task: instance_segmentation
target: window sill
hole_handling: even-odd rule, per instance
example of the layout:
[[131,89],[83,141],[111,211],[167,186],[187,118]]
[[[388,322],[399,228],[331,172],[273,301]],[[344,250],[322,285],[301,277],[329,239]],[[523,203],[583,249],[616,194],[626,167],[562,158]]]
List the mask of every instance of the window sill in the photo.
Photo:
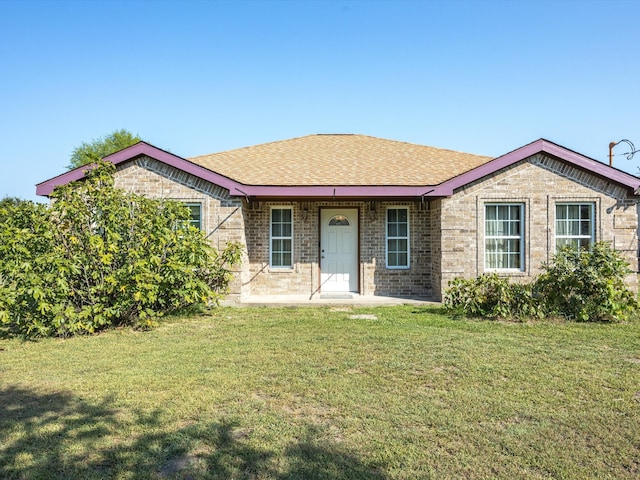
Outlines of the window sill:
[[496,274],[500,276],[517,276],[524,277],[529,276],[529,272],[527,271],[516,269],[487,269],[482,273],[489,274]]
[[295,273],[295,270],[296,271],[294,267],[275,267],[269,266],[267,271],[270,273]]

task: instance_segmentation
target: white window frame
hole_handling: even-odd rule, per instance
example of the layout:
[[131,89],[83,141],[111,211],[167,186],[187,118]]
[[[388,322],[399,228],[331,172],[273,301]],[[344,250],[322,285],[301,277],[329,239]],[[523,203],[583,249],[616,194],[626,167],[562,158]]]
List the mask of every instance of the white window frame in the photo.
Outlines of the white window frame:
[[[391,206],[386,208],[385,217],[385,250],[386,256],[385,260],[387,269],[410,269],[410,211],[408,207],[398,206]],[[389,235],[389,212],[392,210],[402,210],[406,211],[406,235],[394,235],[396,236]],[[389,246],[390,240],[406,240],[406,264],[402,265],[390,265],[389,260]],[[405,223],[396,221],[395,224],[399,225]],[[399,250],[393,253],[404,253]]]
[[[280,269],[292,269],[294,261],[294,216],[293,207],[289,206],[272,206],[270,210],[269,231],[269,264],[271,268]],[[273,218],[273,214],[274,210],[286,210],[290,211],[290,226],[291,228],[290,235],[286,236],[282,235],[278,236],[273,236],[273,227],[274,223]],[[278,265],[274,264],[274,253],[281,253],[284,251],[274,251],[274,240],[289,240],[291,245],[291,262],[288,264],[284,264]],[[279,223],[283,224],[286,222],[281,222]]]
[[199,213],[198,219],[196,220],[191,216],[189,220],[185,221],[188,225],[193,226],[199,229],[199,230],[203,230],[203,208],[202,203],[198,202],[184,202],[184,204],[189,210],[191,214],[191,207],[198,207]]
[[[555,207],[555,222],[554,226],[555,238],[554,246],[556,251],[558,250],[558,239],[573,240],[578,240],[578,249],[580,244],[580,240],[589,239],[589,249],[595,243],[595,204],[591,202],[567,201],[569,202],[560,201],[562,202],[556,202]],[[584,220],[581,216],[582,206],[589,206],[589,214],[590,230],[589,234],[567,235],[558,235],[558,221],[559,223],[558,214],[558,207],[569,207],[572,206],[578,206],[579,217],[576,219],[566,219],[567,222],[572,221],[576,221],[580,222]],[[566,221],[564,219],[560,221]]]
[[[492,202],[484,204],[484,267],[485,271],[506,272],[523,272],[525,267],[525,204],[517,202]],[[488,218],[487,212],[489,208],[496,208],[498,207],[518,207],[519,211],[519,235],[489,235],[487,226]],[[487,247],[487,243],[491,240],[518,240],[519,250],[519,265],[516,267],[490,267],[489,254]],[[509,255],[511,252],[507,250],[506,252],[497,252]],[[509,214],[508,222],[513,222]]]

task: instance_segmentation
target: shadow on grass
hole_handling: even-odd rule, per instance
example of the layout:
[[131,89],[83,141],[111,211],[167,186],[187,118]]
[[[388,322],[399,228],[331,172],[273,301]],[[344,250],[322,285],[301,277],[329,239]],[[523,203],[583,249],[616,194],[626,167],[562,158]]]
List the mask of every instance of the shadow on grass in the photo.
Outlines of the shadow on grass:
[[448,317],[452,317],[452,311],[441,305],[429,305],[425,306],[416,307],[411,313],[418,314],[428,314],[441,316]]
[[19,339],[26,342],[33,342],[37,341],[36,339],[16,332],[11,329],[4,326],[5,325],[0,325],[0,340]]
[[278,452],[250,445],[250,428],[231,422],[195,423],[172,431],[162,426],[159,410],[150,414],[119,412],[113,408],[111,398],[93,405],[68,393],[41,393],[18,387],[5,387],[0,389],[0,479],[90,479],[119,478],[142,479],[266,479],[288,480],[386,479],[382,469],[366,464],[356,457],[334,445],[321,444],[316,440],[320,433],[314,426],[308,425],[302,438]]
[[445,307],[442,305],[427,305],[429,306],[419,307],[419,311],[424,313],[441,314],[445,314],[450,311]]

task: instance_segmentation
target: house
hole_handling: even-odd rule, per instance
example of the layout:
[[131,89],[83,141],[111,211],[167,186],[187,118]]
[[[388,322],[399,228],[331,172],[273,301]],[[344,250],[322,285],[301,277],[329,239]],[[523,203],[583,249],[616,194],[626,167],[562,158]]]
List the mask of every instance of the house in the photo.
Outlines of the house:
[[[313,296],[350,295],[422,296],[440,300],[449,281],[456,277],[474,277],[489,271],[512,276],[517,281],[526,281],[538,274],[542,263],[550,259],[558,245],[587,246],[595,241],[609,241],[636,269],[638,248],[636,198],[640,179],[542,138],[497,158],[486,157],[361,135],[311,135],[187,159],[142,142],[105,158],[117,166],[116,185],[144,195],[181,200],[191,208],[193,222],[202,228],[216,248],[232,240],[247,246],[242,264],[237,271],[231,294],[239,301],[257,296],[291,294]],[[83,178],[85,169],[81,167],[37,185],[37,195],[49,195],[56,186]],[[637,291],[636,275],[629,275],[628,284]]]

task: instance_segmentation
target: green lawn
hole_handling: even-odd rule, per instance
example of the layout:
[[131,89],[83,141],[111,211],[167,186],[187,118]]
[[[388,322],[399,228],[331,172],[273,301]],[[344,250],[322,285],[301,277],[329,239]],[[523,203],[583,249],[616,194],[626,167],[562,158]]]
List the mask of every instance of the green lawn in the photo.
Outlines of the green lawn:
[[[0,479],[36,479],[169,478],[268,479],[565,478],[638,478],[640,474],[640,324],[515,323],[451,320],[434,308],[404,306],[379,308],[216,309],[211,315],[167,320],[157,329],[146,333],[122,329],[91,337],[37,341],[0,340]],[[376,318],[352,318],[365,314]]]

